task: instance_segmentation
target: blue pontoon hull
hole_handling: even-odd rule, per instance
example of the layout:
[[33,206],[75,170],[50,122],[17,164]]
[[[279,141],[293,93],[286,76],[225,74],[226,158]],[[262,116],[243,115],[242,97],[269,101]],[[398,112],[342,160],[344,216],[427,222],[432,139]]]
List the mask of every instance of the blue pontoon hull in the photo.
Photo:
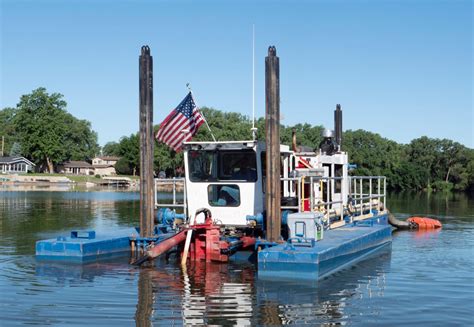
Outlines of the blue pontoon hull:
[[334,229],[325,232],[323,240],[316,242],[311,246],[310,244],[298,245],[282,244],[258,251],[258,275],[262,278],[273,278],[294,280],[303,278],[312,280],[322,278],[356,262],[384,247],[391,242],[392,227],[388,224],[386,215],[381,215],[376,217]]
[[61,236],[54,239],[42,240],[36,242],[36,258],[40,260],[61,261],[79,263],[83,263],[128,255],[130,254],[130,237],[138,235],[135,228],[128,228],[130,229],[120,230],[103,234],[96,234],[95,231],[75,231],[71,232],[71,236]]

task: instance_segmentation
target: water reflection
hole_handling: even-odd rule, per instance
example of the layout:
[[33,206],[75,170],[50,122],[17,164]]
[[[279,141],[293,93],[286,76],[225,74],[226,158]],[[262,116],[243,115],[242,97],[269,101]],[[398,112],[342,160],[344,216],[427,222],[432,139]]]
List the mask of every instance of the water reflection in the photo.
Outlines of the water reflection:
[[135,317],[137,326],[146,326],[151,321],[159,321],[167,324],[202,325],[250,325],[253,317],[253,308],[255,304],[254,289],[254,281],[255,271],[253,265],[246,263],[242,265],[208,263],[204,262],[193,262],[183,269],[177,266],[169,267],[141,268],[138,285],[138,303]]
[[148,270],[144,269],[139,273],[138,284],[138,296],[137,307],[135,317],[136,326],[151,326],[151,319],[153,314],[154,296],[153,291],[153,287],[152,274],[150,274]]
[[139,206],[137,202],[138,194],[134,193],[99,192],[41,192],[0,192],[0,225],[2,237],[0,241],[0,248],[2,252],[14,254],[34,254],[35,242],[41,239],[54,238],[61,234],[66,235],[72,230],[91,228],[100,231],[108,230],[120,226],[134,226],[138,224],[138,214]]
[[390,269],[390,248],[386,247],[383,251],[351,268],[340,272],[326,279],[308,285],[307,281],[298,284],[296,273],[294,283],[256,279],[255,267],[249,263],[229,264],[221,264],[198,262],[190,264],[183,270],[176,266],[172,269],[160,267],[142,269],[139,274],[138,289],[138,303],[135,317],[137,326],[147,326],[154,321],[169,324],[181,323],[185,325],[270,325],[293,324],[348,324],[358,314],[351,309],[351,302],[362,301],[384,296],[386,272]]
[[420,215],[427,216],[434,216],[439,218],[444,223],[445,218],[462,217],[462,216],[466,217],[466,213],[470,213],[470,218],[472,221],[474,210],[474,201],[472,201],[472,196],[466,193],[444,192],[402,192],[398,193],[393,193],[388,195],[388,206],[393,213],[402,214],[399,216],[404,217]]
[[[295,283],[261,280],[257,282],[258,307],[260,308],[258,323],[266,325],[293,324],[305,324],[342,325],[349,324],[360,314],[352,309],[352,302],[365,300],[384,296],[385,284],[385,276],[390,268],[391,252],[390,245],[376,255],[363,261],[352,267],[334,274],[327,278],[309,285],[306,281],[299,282],[295,273]],[[382,308],[373,308],[379,310]]]
[[60,184],[62,183],[54,184],[40,184],[36,183],[32,184],[0,184],[0,191],[50,191],[61,192],[73,190],[75,188],[74,185],[68,184]]
[[107,261],[95,262],[84,264],[41,261],[35,260],[35,274],[39,277],[45,277],[49,279],[54,279],[59,285],[89,283],[94,283],[97,278],[104,277],[114,274],[119,274],[123,273],[127,274],[133,274],[133,270],[129,263],[129,259],[125,257],[121,258],[115,258]]
[[346,325],[358,319],[359,312],[354,312],[354,302],[368,301],[372,306],[373,311],[381,310],[372,299],[385,296],[385,275],[390,269],[391,252],[388,246],[384,251],[349,268],[318,282],[298,282],[296,273],[294,283],[275,281],[257,280],[255,266],[249,263],[240,263],[220,264],[201,262],[188,263],[186,269],[163,260],[156,262],[156,266],[140,269],[129,265],[127,259],[120,262],[115,261],[80,265],[70,265],[41,262],[36,262],[36,275],[43,278],[54,279],[54,284],[66,287],[88,283],[96,285],[108,278],[131,279],[136,280],[136,285],[132,286],[136,291],[136,309],[133,316],[136,326],[150,326],[157,322],[166,325],[269,325],[292,324],[333,324]]
[[138,219],[138,194],[109,192],[0,192],[0,281],[2,317],[0,325],[12,326],[29,324],[44,325],[144,326],[149,325],[276,325],[280,324],[337,325],[472,325],[474,289],[473,282],[474,202],[463,195],[444,196],[436,195],[393,195],[389,200],[390,209],[399,215],[435,215],[443,221],[443,230],[423,233],[405,231],[393,234],[393,254],[381,254],[311,285],[306,282],[286,283],[258,280],[254,265],[239,262],[226,265],[199,263],[189,263],[185,272],[173,262],[157,261],[152,268],[138,269],[129,265],[127,259],[122,262],[104,262],[85,265],[62,265],[36,261],[34,257],[34,242],[39,239],[55,237],[72,229],[98,226],[104,229],[137,225]]
[[255,277],[254,266],[250,264],[244,264],[237,266],[225,264],[220,264],[200,262],[190,264],[189,268],[183,269],[183,273],[184,291],[182,304],[183,308],[183,322],[186,324],[208,324],[212,325],[227,324],[249,325],[252,317],[253,304],[253,282]]

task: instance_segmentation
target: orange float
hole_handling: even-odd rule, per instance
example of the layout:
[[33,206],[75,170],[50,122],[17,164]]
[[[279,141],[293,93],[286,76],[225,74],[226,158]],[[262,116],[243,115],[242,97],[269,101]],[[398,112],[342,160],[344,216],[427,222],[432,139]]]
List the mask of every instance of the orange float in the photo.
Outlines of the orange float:
[[441,228],[442,226],[441,222],[438,220],[430,218],[424,217],[411,217],[406,220],[410,222],[414,223],[418,225],[418,229],[422,230],[423,229],[427,230],[428,229],[434,229]]

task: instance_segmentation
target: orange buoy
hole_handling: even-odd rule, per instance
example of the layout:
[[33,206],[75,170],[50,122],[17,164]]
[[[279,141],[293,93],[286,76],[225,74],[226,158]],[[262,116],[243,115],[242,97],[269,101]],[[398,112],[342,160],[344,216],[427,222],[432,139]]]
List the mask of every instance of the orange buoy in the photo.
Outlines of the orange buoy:
[[412,222],[418,225],[418,229],[435,229],[443,227],[440,221],[435,219],[424,217],[411,217],[407,219],[407,221]]

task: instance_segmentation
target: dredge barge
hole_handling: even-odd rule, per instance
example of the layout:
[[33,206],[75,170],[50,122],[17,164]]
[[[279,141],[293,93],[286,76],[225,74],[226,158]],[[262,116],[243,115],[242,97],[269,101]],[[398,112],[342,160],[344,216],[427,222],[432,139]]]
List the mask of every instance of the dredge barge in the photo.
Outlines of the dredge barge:
[[[295,139],[292,147],[280,144],[279,129],[279,60],[274,47],[270,47],[266,61],[266,141],[262,142],[255,139],[244,141],[185,142],[183,147],[185,178],[153,179],[153,152],[151,120],[152,115],[151,60],[148,47],[143,47],[140,61],[141,139],[141,212],[139,229],[123,231],[120,237],[96,236],[94,232],[82,233],[75,232],[72,236],[37,242],[36,253],[39,259],[78,261],[95,260],[128,252],[133,254],[133,263],[140,265],[170,251],[178,254],[183,264],[188,261],[226,262],[232,259],[235,253],[240,252],[239,257],[254,261],[258,266],[258,276],[262,278],[301,279],[318,279],[391,245],[392,230],[386,205],[386,178],[382,176],[350,176],[348,154],[341,150],[342,140],[342,110],[338,104],[334,113],[334,131],[325,129],[324,138],[318,149],[308,152],[298,151]],[[164,188],[173,191],[165,196],[159,190]]]

